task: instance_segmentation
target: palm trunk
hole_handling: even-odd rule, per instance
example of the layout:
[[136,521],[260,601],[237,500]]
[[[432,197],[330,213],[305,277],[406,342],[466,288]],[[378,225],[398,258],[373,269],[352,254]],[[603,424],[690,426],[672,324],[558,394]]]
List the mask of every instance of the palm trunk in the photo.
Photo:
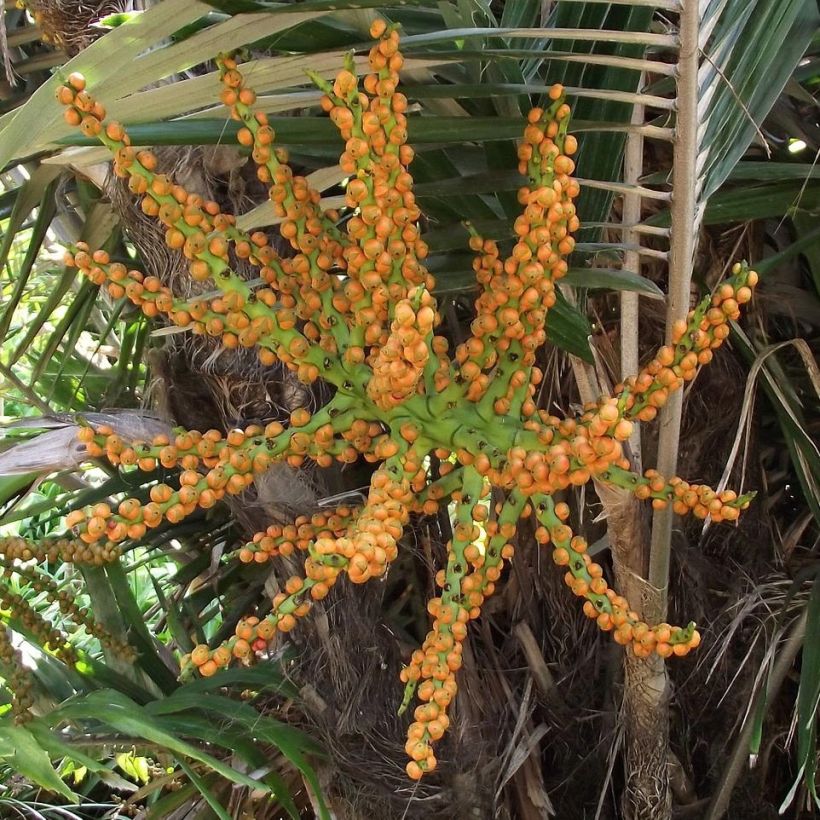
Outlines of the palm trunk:
[[[624,727],[624,764],[625,786],[621,801],[623,816],[628,820],[670,820],[672,807],[668,765],[669,757],[668,678],[664,661],[656,655],[646,659],[636,658],[628,647],[624,656],[624,691],[621,723]],[[631,493],[617,488],[597,484],[596,489],[605,511],[616,586],[638,612],[648,617],[659,610],[660,594],[646,580],[650,551],[649,520],[644,507]],[[578,360],[574,360],[576,379],[584,402],[593,400],[595,392],[601,392],[593,374]]]
[[[671,817],[671,795],[668,769],[669,751],[668,680],[665,663],[657,654],[645,659],[636,658],[628,648],[624,657],[624,675],[623,724],[625,732],[625,786],[622,798],[622,810],[626,820],[666,820]],[[645,613],[657,606],[658,591],[650,586],[644,578],[649,554],[649,532],[648,519],[640,503],[627,493],[599,487],[598,492],[607,511],[608,532],[617,585],[638,612]]]

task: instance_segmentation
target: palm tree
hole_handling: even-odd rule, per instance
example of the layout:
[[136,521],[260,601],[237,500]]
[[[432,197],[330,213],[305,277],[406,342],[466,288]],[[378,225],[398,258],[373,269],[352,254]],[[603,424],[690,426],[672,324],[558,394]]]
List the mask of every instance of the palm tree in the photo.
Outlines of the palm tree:
[[[10,416],[144,407],[187,427],[222,428],[283,418],[299,405],[324,403],[329,396],[249,357],[156,325],[55,262],[57,242],[85,241],[158,276],[182,297],[201,293],[123,185],[108,179],[106,153],[65,126],[53,93],[71,71],[82,71],[94,95],[186,186],[241,214],[240,227],[276,233],[273,214],[217,98],[213,56],[244,47],[244,69],[278,135],[332,208],[339,190],[338,140],[305,71],[331,78],[349,49],[361,56],[377,14],[402,25],[416,187],[448,335],[457,342],[471,316],[473,281],[465,221],[485,236],[504,240],[518,211],[514,145],[526,113],[555,81],[566,86],[578,138],[583,230],[548,327],[543,407],[591,401],[631,371],[689,309],[694,291],[709,291],[735,257],[763,259],[764,293],[753,323],[737,329],[717,375],[702,377],[631,441],[633,465],[738,479],[772,497],[735,530],[685,528],[661,510],[649,520],[633,495],[602,487],[569,496],[573,519],[611,564],[616,583],[653,623],[694,611],[708,632],[701,659],[667,664],[616,653],[588,628],[524,534],[510,575],[470,639],[455,724],[439,777],[411,788],[404,776],[397,668],[426,632],[425,598],[451,525],[447,515],[421,521],[387,582],[373,589],[343,588],[318,616],[292,635],[287,655],[249,670],[178,687],[175,655],[205,639],[217,643],[290,572],[285,558],[270,576],[218,561],[274,517],[286,520],[339,493],[354,500],[368,473],[273,472],[256,495],[158,532],[103,569],[44,566],[40,575],[14,564],[10,649],[36,646],[38,634],[19,612],[61,623],[56,589],[82,593],[100,624],[80,646],[91,668],[81,675],[49,653],[32,656],[39,717],[33,728],[0,725],[3,742],[31,751],[13,765],[28,780],[69,797],[47,758],[94,773],[83,785],[87,800],[102,800],[114,761],[135,782],[142,780],[136,759],[158,766],[137,794],[158,818],[195,799],[219,816],[263,815],[253,787],[277,794],[277,811],[358,816],[580,816],[670,817],[673,804],[693,816],[750,816],[762,804],[815,802],[815,709],[820,676],[813,636],[820,616],[811,541],[820,520],[817,447],[809,425],[818,282],[815,171],[793,148],[817,149],[817,133],[799,119],[813,110],[815,9],[809,2],[602,2],[288,3],[167,0],[108,18],[104,37],[55,2],[29,3],[52,44],[36,42],[29,18],[6,10],[8,50],[16,65],[56,65],[83,45],[52,77],[25,73],[0,121],[6,227],[1,256],[8,274],[0,360]],[[122,491],[134,477],[110,471],[69,475],[73,462],[28,462],[43,440],[6,455],[28,474],[7,479],[5,525],[35,539],[60,529],[64,513]],[[789,754],[770,740],[788,721],[795,695],[789,676],[801,652],[796,748]],[[67,724],[93,751],[70,754],[53,729]],[[768,402],[753,418],[740,386],[747,377]],[[763,779],[743,777],[749,751],[769,761]],[[139,746],[135,759],[105,757],[102,745]],[[742,419],[748,431],[742,463],[730,441]],[[269,716],[293,699],[284,727]],[[125,641],[139,652],[135,665],[122,659]],[[227,694],[252,690],[252,708]],[[242,762],[244,775],[226,763],[228,749]],[[131,721],[99,718],[120,708]],[[153,474],[135,490],[147,498]],[[37,487],[34,472],[53,476]]]

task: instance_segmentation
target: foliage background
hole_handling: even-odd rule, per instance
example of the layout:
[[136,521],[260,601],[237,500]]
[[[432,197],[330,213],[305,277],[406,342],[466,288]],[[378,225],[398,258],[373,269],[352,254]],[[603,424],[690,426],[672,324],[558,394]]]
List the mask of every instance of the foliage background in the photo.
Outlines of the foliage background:
[[[600,378],[617,381],[627,340],[637,339],[641,356],[662,339],[668,278],[673,126],[683,110],[674,79],[680,23],[676,3],[535,2],[282,3],[163,0],[146,13],[125,4],[103,38],[59,3],[30,3],[29,15],[5,4],[6,41],[19,82],[3,86],[0,140],[3,279],[0,360],[5,418],[141,407],[219,427],[279,416],[294,398],[284,378],[160,333],[126,304],[113,302],[60,263],[60,243],[81,238],[122,258],[174,274],[155,237],[105,179],[105,154],[68,132],[52,94],[64,72],[81,69],[113,115],[128,123],[137,143],[161,146],[165,165],[245,213],[245,227],[272,226],[273,220],[230,140],[234,129],[216,100],[212,58],[219,49],[248,48],[249,75],[282,142],[331,199],[338,194],[337,139],[303,73],[307,67],[332,77],[347,49],[366,49],[368,23],[378,12],[403,25],[407,93],[419,106],[410,134],[419,156],[413,166],[442,304],[454,339],[470,318],[472,277],[463,219],[489,236],[506,236],[517,211],[513,147],[525,113],[551,82],[564,82],[573,97],[585,227],[550,333],[543,406],[569,407],[580,400],[575,378],[587,363]],[[267,497],[166,528],[109,568],[38,567],[141,653],[135,667],[122,665],[81,629],[71,636],[84,655],[77,671],[42,651],[11,612],[2,612],[35,677],[38,720],[25,730],[0,722],[0,758],[7,763],[1,802],[9,812],[74,802],[76,816],[124,816],[137,806],[148,816],[365,816],[377,805],[389,816],[454,816],[474,810],[514,817],[618,816],[624,783],[621,657],[581,623],[548,563],[526,549],[476,633],[459,706],[463,728],[445,751],[450,774],[418,794],[405,783],[396,756],[399,657],[423,635],[428,561],[446,537],[448,521],[422,522],[385,588],[365,595],[351,589],[281,655],[255,668],[179,687],[175,656],[199,640],[219,638],[276,583],[222,560],[255,521],[296,501],[274,484]],[[673,666],[670,754],[675,802],[683,816],[775,817],[780,806],[793,818],[816,809],[816,708],[820,685],[820,587],[815,584],[820,517],[817,344],[820,285],[818,242],[816,17],[810,2],[729,2],[700,3],[703,44],[694,184],[702,218],[692,291],[706,292],[735,257],[754,259],[763,279],[753,315],[734,332],[732,350],[701,376],[687,397],[678,462],[686,475],[760,489],[760,502],[736,531],[676,528],[672,540],[672,609],[707,625],[707,645],[694,660]],[[86,470],[0,478],[3,530],[36,539],[59,530],[69,510],[134,486],[134,478],[95,465]],[[573,498],[574,517],[604,555],[608,545],[597,498]],[[18,571],[4,582],[50,620],[62,620],[51,598]],[[378,664],[354,655],[364,636],[384,628]],[[321,495],[360,488],[362,476],[342,474]],[[653,465],[659,444],[650,428],[642,439],[645,465]],[[322,638],[328,622],[348,638],[337,644]],[[37,428],[8,428],[9,446]],[[143,494],[159,475],[140,477]]]

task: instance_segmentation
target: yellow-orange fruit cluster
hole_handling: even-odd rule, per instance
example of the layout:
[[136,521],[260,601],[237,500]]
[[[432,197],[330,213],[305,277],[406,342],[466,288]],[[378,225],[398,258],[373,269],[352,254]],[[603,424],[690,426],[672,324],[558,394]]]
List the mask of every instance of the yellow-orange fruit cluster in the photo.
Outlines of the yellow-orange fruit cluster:
[[390,334],[384,346],[371,356],[373,375],[367,386],[368,394],[375,404],[382,409],[389,409],[397,406],[416,393],[421,377],[430,357],[430,352],[427,341],[432,334],[435,317],[434,303],[430,294],[423,290],[418,294],[419,308],[414,310],[415,291],[410,291],[409,298],[399,301],[396,306]]
[[310,516],[302,515],[296,517],[292,524],[272,524],[264,531],[256,533],[251,541],[241,548],[238,558],[244,563],[263,563],[276,556],[288,556],[293,554],[295,550],[306,552],[317,538],[337,538],[347,531],[354,519],[358,517],[360,511],[357,507],[339,506],[328,513],[318,512]]
[[544,498],[535,507],[540,526],[536,530],[536,540],[543,545],[551,543],[553,547],[552,557],[557,566],[566,568],[564,582],[576,596],[585,599],[582,611],[604,631],[612,632],[614,641],[623,645],[630,644],[637,657],[647,657],[654,652],[665,658],[674,654],[680,656],[685,655],[700,643],[700,636],[692,624],[685,629],[664,623],[653,627],[642,621],[637,613],[631,609],[626,599],[610,588],[604,577],[604,569],[589,556],[587,542],[582,536],[575,536],[565,522],[570,512],[566,504],[553,505],[551,498]]
[[[617,410],[612,401],[576,422],[572,419],[549,418],[549,426],[534,428],[544,447],[543,451],[527,450],[522,447],[515,447],[508,452],[506,466],[496,476],[490,472],[491,481],[502,486],[516,486],[526,495],[541,493],[551,494],[569,487],[585,485],[591,478],[607,471],[614,465],[629,466],[624,459],[621,443],[629,438],[632,426],[618,417]],[[480,472],[484,472],[485,462],[482,460],[475,465]]]
[[223,87],[221,101],[230,108],[232,117],[243,124],[237,135],[240,144],[251,149],[260,181],[270,186],[270,195],[276,215],[281,218],[280,232],[297,253],[292,258],[278,261],[277,265],[263,264],[261,275],[279,295],[285,307],[296,307],[299,317],[309,322],[308,335],[314,337],[327,352],[336,353],[336,341],[327,324],[314,324],[323,308],[332,312],[338,319],[347,307],[338,280],[329,273],[341,260],[342,249],[339,232],[332,226],[336,213],[323,214],[319,206],[320,195],[303,176],[295,176],[287,165],[288,155],[284,148],[273,145],[275,134],[265,114],[251,109],[256,99],[255,92],[247,87],[234,59],[223,55],[219,61]]
[[[578,149],[575,138],[566,134],[569,112],[562,87],[556,84],[548,92],[552,103],[546,110],[532,109],[519,152],[519,170],[530,177],[530,186],[519,189],[518,200],[526,208],[514,225],[517,241],[509,257],[502,261],[497,243],[474,235],[469,242],[478,255],[473,264],[482,291],[476,302],[476,317],[471,325],[472,336],[456,350],[456,359],[460,364],[460,376],[468,385],[468,398],[478,402],[491,387],[487,371],[501,361],[493,375],[493,386],[488,401],[497,415],[507,415],[513,408],[527,417],[536,413],[531,397],[538,378],[529,385],[528,372],[535,360],[535,350],[545,342],[545,315],[555,302],[554,282],[567,273],[566,257],[575,246],[571,234],[579,225],[573,200],[579,193],[578,183],[570,176],[575,166],[570,156]],[[529,386],[529,396],[523,396]]]
[[670,392],[681,388],[684,383],[695,378],[699,367],[711,362],[714,350],[721,346],[730,333],[729,321],[736,321],[740,315],[740,305],[748,303],[759,278],[755,271],[745,269],[739,263],[732,268],[733,280],[720,285],[713,295],[688,314],[686,321],[678,321],[672,328],[671,344],[661,347],[655,356],[637,376],[626,380],[625,384],[616,386],[615,392],[626,395],[625,416],[651,422],[668,399]]
[[672,502],[674,513],[681,515],[691,514],[700,519],[711,518],[714,522],[727,521],[732,522],[737,520],[742,510],[749,506],[750,496],[739,496],[732,490],[717,491],[706,485],[691,484],[677,477],[666,481],[656,470],[648,469],[645,473],[644,481],[638,482],[632,491],[640,500],[651,499],[654,509],[663,509]]
[[[296,619],[308,613],[312,602],[325,598],[343,571],[353,583],[364,583],[372,578],[381,576],[398,554],[398,541],[408,520],[412,491],[410,482],[395,470],[389,471],[382,469],[374,475],[366,505],[352,523],[345,528],[345,520],[352,517],[354,511],[342,506],[329,516],[317,514],[315,524],[306,520],[298,527],[289,528],[271,527],[256,542],[266,554],[287,554],[301,544],[300,527],[305,537],[312,530],[316,536],[308,540],[309,557],[305,561],[305,578],[294,576],[286,582],[284,591],[274,596],[272,613],[261,621],[256,618],[244,619],[237,627],[235,636],[213,651],[203,645],[197,647],[183,662],[193,664],[203,675],[210,676],[236,658],[249,662],[253,652],[263,650],[276,632],[289,632],[296,624]],[[340,536],[335,533],[339,528],[347,534]]]
[[[67,266],[76,267],[94,284],[105,286],[109,294],[116,299],[126,297],[148,317],[166,316],[175,326],[191,329],[191,333],[219,338],[221,344],[228,349],[257,347],[261,362],[272,365],[277,359],[274,352],[279,346],[273,335],[274,328],[281,322],[281,315],[277,321],[268,316],[260,315],[241,293],[232,291],[210,301],[196,300],[186,302],[175,298],[170,290],[157,277],[147,277],[135,270],[128,270],[124,264],[111,261],[108,253],[100,249],[91,253],[87,243],[79,242],[64,257]],[[254,292],[254,305],[261,303],[271,308],[277,304],[275,294],[269,289],[260,289]]]
[[352,583],[363,583],[374,577],[381,577],[398,553],[398,541],[408,520],[413,493],[410,483],[405,477],[395,481],[387,472],[377,472],[373,478],[367,502],[348,536],[336,539],[321,538],[316,541],[313,550],[314,556],[305,564],[308,577],[320,582],[327,582],[332,569],[327,567],[321,560],[323,556],[342,555],[346,561],[345,570]]
[[[135,465],[145,471],[152,471],[160,464],[167,468],[182,467],[177,491],[162,482],[150,488],[150,502],[144,504],[135,498],[126,498],[118,504],[116,511],[106,502],[74,511],[67,516],[67,525],[73,528],[81,541],[89,545],[104,539],[116,543],[127,539],[138,540],[144,536],[147,530],[158,526],[164,521],[177,523],[198,508],[207,509],[214,506],[226,494],[234,495],[242,492],[254,481],[254,476],[268,469],[272,460],[266,450],[265,432],[282,434],[282,425],[274,423],[267,428],[252,426],[244,430],[233,430],[225,437],[215,429],[202,434],[195,431],[181,433],[175,436],[156,435],[152,442],[127,442],[109,427],[101,424],[96,430],[89,427],[80,430],[77,437],[86,444],[89,457],[105,456],[112,464]],[[204,474],[198,471],[200,467],[210,468]]]
[[401,679],[405,682],[422,681],[416,689],[416,694],[423,703],[415,709],[413,722],[408,729],[408,737],[405,749],[411,760],[407,765],[407,773],[414,781],[437,767],[437,761],[430,744],[443,736],[450,723],[446,710],[456,695],[458,687],[454,675],[462,666],[463,644],[467,636],[468,610],[453,605],[442,607],[440,598],[432,598],[428,605],[428,610],[434,618],[433,626],[420,649],[414,652],[409,665],[402,670]]

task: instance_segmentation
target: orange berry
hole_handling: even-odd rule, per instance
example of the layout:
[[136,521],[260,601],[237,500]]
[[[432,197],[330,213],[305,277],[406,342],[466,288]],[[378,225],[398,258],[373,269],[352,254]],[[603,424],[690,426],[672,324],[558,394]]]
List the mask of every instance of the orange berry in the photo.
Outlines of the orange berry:
[[212,658],[199,667],[199,671],[202,676],[207,677],[213,676],[218,671],[218,667],[216,663]]
[[659,642],[655,647],[655,651],[660,657],[664,658],[668,658],[673,654],[673,650],[672,646],[667,643],[663,642]]
[[260,622],[257,628],[257,632],[258,638],[266,642],[272,639],[276,632],[276,625],[267,619]]
[[227,647],[223,645],[214,650],[212,655],[212,659],[219,667],[227,666],[230,662],[232,656],[230,651]]
[[195,647],[191,654],[191,661],[197,666],[201,666],[210,659],[210,651],[207,645],[200,644]]
[[238,658],[246,658],[251,652],[251,646],[247,640],[240,638],[234,643],[233,650],[233,655]]
[[74,127],[79,126],[82,121],[82,115],[76,108],[70,107],[64,111],[64,119],[67,124]]
[[238,624],[235,629],[235,633],[238,638],[248,641],[254,637],[254,630],[252,625],[248,623],[248,618]]
[[72,88],[76,91],[80,92],[85,90],[86,86],[86,81],[84,76],[78,72],[74,72],[69,75],[67,82]]

